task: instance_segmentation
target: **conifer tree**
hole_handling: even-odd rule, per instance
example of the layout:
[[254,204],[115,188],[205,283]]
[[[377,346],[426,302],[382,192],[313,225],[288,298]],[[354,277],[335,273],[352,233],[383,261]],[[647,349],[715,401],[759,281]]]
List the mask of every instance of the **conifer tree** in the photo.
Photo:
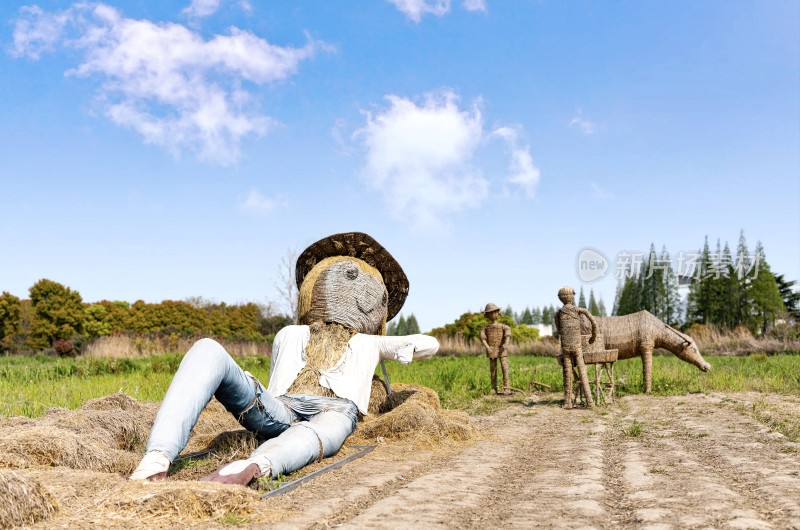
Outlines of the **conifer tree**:
[[779,291],[783,300],[784,306],[787,313],[792,317],[796,319],[800,319],[800,292],[794,290],[794,285],[797,284],[797,280],[788,281],[784,279],[784,274],[780,274],[775,276]]
[[748,276],[751,270],[753,263],[747,246],[743,228],[740,233],[736,254],[734,268],[734,273],[731,284],[732,284],[734,304],[732,315],[732,319],[735,325],[746,325],[749,318],[749,303],[747,291],[750,280]]
[[406,319],[406,326],[405,335],[418,334],[420,333],[420,329],[416,318],[413,313]]
[[656,253],[654,245],[652,242],[644,267],[645,272],[642,276],[641,283],[642,286],[640,308],[649,311],[659,318],[664,320],[666,309],[666,284],[664,276],[664,265],[661,261]]
[[765,258],[763,246],[758,241],[754,258],[759,267],[748,287],[748,297],[751,307],[751,329],[757,332],[764,333],[770,330],[776,318],[785,307],[776,281]]
[[523,324],[528,325],[532,325],[533,323],[533,316],[531,310],[527,307],[526,307],[520,319],[520,323]]
[[618,303],[616,303],[617,309],[616,315],[625,315],[635,313],[641,309],[641,284],[637,277],[631,276],[625,279],[622,289],[620,292]]
[[599,316],[604,317],[608,316],[607,315],[606,307],[605,306],[604,301],[601,294],[601,296],[598,305]]
[[397,323],[395,330],[395,334],[399,336],[407,335],[407,325],[405,317],[401,314]]
[[578,302],[578,306],[582,308],[587,308],[586,299],[584,293],[583,286],[581,286],[580,291]]
[[590,289],[590,294],[589,298],[588,309],[592,315],[596,316],[600,316],[600,312],[599,307],[596,301],[593,289]]
[[535,325],[544,323],[542,321],[542,311],[538,307],[534,307],[531,312],[532,316],[532,320],[531,323]]
[[677,325],[681,318],[680,296],[678,290],[678,281],[677,276],[672,266],[670,256],[665,246],[662,246],[661,261],[666,264],[667,268],[665,272],[665,289],[664,312],[664,318],[665,322],[671,325]]

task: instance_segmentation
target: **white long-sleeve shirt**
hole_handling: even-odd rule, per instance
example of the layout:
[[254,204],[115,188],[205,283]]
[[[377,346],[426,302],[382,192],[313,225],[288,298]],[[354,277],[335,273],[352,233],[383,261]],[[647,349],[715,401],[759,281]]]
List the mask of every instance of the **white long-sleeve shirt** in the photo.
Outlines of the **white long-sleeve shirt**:
[[[380,336],[357,333],[349,340],[344,355],[331,369],[320,371],[320,385],[330,389],[339,397],[349,399],[355,403],[362,414],[366,415],[375,368],[381,359],[396,360],[408,365],[412,360],[430,358],[438,351],[439,344],[436,338],[419,334],[404,336]],[[274,398],[286,394],[288,390],[306,363],[305,349],[309,341],[310,331],[308,325],[291,325],[281,329],[276,335],[272,347],[272,355],[268,391]]]

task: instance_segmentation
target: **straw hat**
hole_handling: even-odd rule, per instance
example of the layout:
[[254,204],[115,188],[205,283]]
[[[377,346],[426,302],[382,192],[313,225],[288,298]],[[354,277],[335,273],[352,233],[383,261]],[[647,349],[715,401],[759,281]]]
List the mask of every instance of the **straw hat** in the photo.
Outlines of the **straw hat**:
[[384,247],[367,234],[359,232],[350,232],[331,235],[314,243],[304,250],[297,259],[296,268],[296,280],[298,289],[306,276],[319,261],[332,256],[347,256],[359,259],[376,268],[381,274],[388,293],[387,316],[387,321],[394,317],[402,307],[409,292],[409,281],[399,264]]
[[488,303],[485,308],[483,312],[485,314],[487,314],[496,311],[500,311],[499,307],[492,303]]

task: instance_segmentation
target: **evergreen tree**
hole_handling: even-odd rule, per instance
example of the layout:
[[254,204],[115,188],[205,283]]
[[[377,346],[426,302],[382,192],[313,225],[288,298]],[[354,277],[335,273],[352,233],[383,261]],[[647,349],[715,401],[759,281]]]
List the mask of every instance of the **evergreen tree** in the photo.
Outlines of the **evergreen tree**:
[[697,322],[705,324],[709,324],[709,318],[713,312],[714,308],[712,305],[714,302],[712,294],[712,284],[709,280],[708,275],[709,271],[713,271],[715,266],[713,262],[708,243],[708,238],[706,235],[704,246],[700,256],[699,269],[693,277],[690,285],[689,298],[689,305],[687,309],[687,320],[693,322]]
[[520,323],[523,324],[528,325],[532,325],[533,323],[533,318],[531,310],[527,307],[526,307],[520,319]]
[[624,285],[624,278],[620,277],[617,283],[615,294],[614,302],[612,306],[612,315],[620,315],[619,308],[619,304],[621,297],[622,292]]
[[407,335],[416,334],[420,334],[420,329],[416,318],[413,313],[406,319],[406,330],[405,334]]
[[578,302],[578,306],[582,308],[587,308],[586,299],[584,293],[583,286],[581,286],[580,291]]
[[734,305],[732,309],[732,320],[735,325],[746,325],[750,317],[750,305],[747,292],[750,281],[749,275],[753,264],[746,242],[743,228],[740,232],[731,284],[732,285]]
[[664,319],[666,310],[666,286],[664,270],[665,264],[663,264],[656,253],[654,245],[651,243],[650,251],[644,264],[644,268],[646,272],[641,279],[641,295],[640,308],[648,310],[660,319]]
[[543,322],[552,326],[553,334],[554,337],[558,338],[559,334],[558,330],[555,324],[555,318],[557,311],[555,307],[551,304],[549,307],[549,318],[547,322]]
[[502,315],[507,317],[513,320],[514,318],[514,312],[511,306],[509,305],[503,310]]
[[542,311],[538,307],[534,307],[531,312],[532,318],[531,324],[535,325],[542,324]]
[[386,332],[387,336],[396,336],[397,334],[396,330],[397,326],[397,325],[396,321],[392,320],[387,324],[387,328]]
[[599,307],[596,301],[593,289],[590,289],[590,294],[589,298],[588,309],[593,316],[600,316],[600,312]]
[[401,314],[398,321],[394,331],[396,335],[401,336],[407,335],[407,323],[405,317]]
[[615,304],[617,308],[616,315],[625,315],[635,313],[641,309],[641,284],[637,277],[631,276],[626,279],[620,292],[619,299]]
[[603,298],[602,299],[602,295],[598,303],[598,312],[599,316],[604,317],[608,316],[607,313]]
[[662,249],[661,259],[667,266],[664,279],[665,283],[664,318],[665,322],[671,325],[677,325],[681,318],[681,307],[680,297],[678,289],[678,281],[677,276],[672,266],[670,256],[665,245]]
[[548,306],[543,306],[541,314],[541,323],[545,325],[554,325],[553,318],[553,314]]
[[794,290],[794,286],[797,282],[796,280],[790,281],[785,280],[784,274],[774,276],[787,313],[792,317],[796,319],[800,319],[800,292]]
[[765,258],[763,247],[759,241],[756,248],[754,259],[758,265],[758,270],[748,287],[748,297],[752,308],[751,329],[762,333],[769,331],[774,324],[775,319],[785,307],[776,281]]

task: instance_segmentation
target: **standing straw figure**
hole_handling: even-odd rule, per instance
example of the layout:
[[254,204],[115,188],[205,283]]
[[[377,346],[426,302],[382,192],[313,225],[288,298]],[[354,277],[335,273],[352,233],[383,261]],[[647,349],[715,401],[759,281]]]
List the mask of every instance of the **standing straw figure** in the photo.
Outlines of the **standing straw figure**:
[[558,290],[558,298],[565,305],[556,313],[555,324],[559,333],[563,358],[564,402],[564,409],[571,409],[573,398],[572,392],[573,380],[573,359],[578,370],[581,390],[586,400],[586,404],[590,408],[595,407],[589,383],[587,369],[583,357],[581,333],[581,315],[585,316],[591,324],[592,331],[588,343],[593,344],[597,336],[598,329],[596,320],[587,309],[573,305],[575,294],[574,290],[567,285]]
[[503,380],[503,390],[502,395],[511,395],[509,376],[509,371],[506,346],[510,342],[511,336],[511,330],[509,326],[498,322],[500,310],[494,303],[488,303],[483,313],[491,320],[492,323],[482,329],[480,336],[481,341],[485,349],[490,362],[490,377],[492,388],[496,394],[499,394],[497,387],[497,361],[499,357],[502,370]]

